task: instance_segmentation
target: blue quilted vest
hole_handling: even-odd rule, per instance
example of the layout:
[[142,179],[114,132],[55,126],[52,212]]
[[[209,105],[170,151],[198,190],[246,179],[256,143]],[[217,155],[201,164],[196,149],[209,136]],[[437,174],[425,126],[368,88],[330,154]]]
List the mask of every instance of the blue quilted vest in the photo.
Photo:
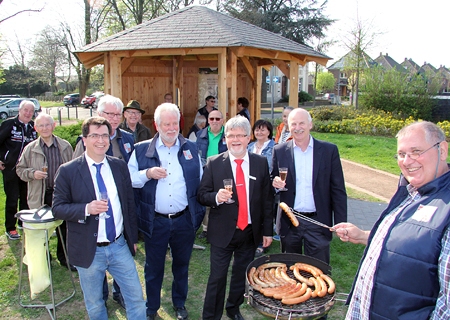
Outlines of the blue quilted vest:
[[[178,155],[178,159],[183,171],[183,175],[186,183],[186,188],[189,210],[194,228],[195,233],[202,222],[205,212],[205,207],[198,203],[196,197],[201,178],[200,175],[200,164],[196,145],[179,134],[180,148]],[[153,229],[153,222],[155,215],[155,200],[156,188],[158,180],[151,179],[141,188],[135,188],[135,199],[136,203],[139,229],[150,237],[151,237]],[[156,142],[159,136],[158,132],[153,139],[144,141],[135,145],[135,153],[138,164],[138,170],[142,170],[153,167],[159,167],[160,163],[159,156],[156,150]],[[183,152],[189,150],[192,158],[187,160]]]

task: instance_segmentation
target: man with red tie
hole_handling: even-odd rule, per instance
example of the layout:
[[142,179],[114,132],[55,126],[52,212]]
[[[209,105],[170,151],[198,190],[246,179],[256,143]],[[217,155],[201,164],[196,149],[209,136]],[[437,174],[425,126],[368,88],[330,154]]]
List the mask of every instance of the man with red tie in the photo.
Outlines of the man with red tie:
[[[234,255],[229,293],[226,304],[226,315],[232,319],[243,319],[239,309],[240,305],[244,302],[245,282],[245,271],[247,266],[254,258],[255,251],[258,245],[262,240],[265,247],[270,245],[272,241],[272,217],[273,191],[271,185],[267,160],[262,156],[247,152],[247,146],[250,140],[251,130],[250,124],[245,117],[237,116],[228,121],[225,126],[225,134],[228,151],[209,158],[207,162],[197,196],[200,203],[211,208],[209,217],[207,239],[211,245],[210,264],[210,272],[205,297],[202,319],[221,319],[224,306],[227,278],[227,274],[231,259]],[[234,182],[232,192],[225,190],[223,179],[232,178]],[[230,199],[235,202],[226,203]]]

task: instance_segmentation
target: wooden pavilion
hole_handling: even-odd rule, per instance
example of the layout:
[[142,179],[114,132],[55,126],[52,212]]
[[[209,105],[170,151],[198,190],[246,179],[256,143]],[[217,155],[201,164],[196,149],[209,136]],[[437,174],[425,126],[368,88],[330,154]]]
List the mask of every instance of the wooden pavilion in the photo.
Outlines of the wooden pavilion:
[[[104,92],[121,98],[125,105],[131,99],[139,101],[142,107],[147,111],[143,119],[144,124],[151,127],[154,109],[162,103],[165,93],[173,93],[174,102],[180,106],[185,118],[184,133],[192,126],[197,109],[204,105],[205,91],[201,91],[201,86],[215,86],[217,95],[219,110],[228,118],[236,114],[236,98],[243,96],[248,98],[250,102],[249,110],[253,121],[259,117],[261,104],[262,68],[278,67],[285,75],[289,81],[289,105],[298,106],[299,66],[311,61],[325,65],[330,58],[310,48],[248,23],[202,6],[190,6],[146,22],[81,48],[75,53],[87,69],[104,63]],[[204,83],[204,74],[216,70],[215,83]]]

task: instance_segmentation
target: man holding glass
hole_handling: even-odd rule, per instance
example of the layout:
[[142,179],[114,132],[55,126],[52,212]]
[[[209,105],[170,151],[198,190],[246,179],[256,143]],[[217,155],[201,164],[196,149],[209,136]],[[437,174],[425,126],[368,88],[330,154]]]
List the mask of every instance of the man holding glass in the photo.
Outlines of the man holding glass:
[[147,319],[152,320],[156,318],[161,302],[161,293],[167,249],[169,245],[172,256],[172,272],[173,276],[172,295],[173,307],[176,313],[176,319],[184,320],[188,318],[188,312],[185,305],[188,291],[188,269],[196,232],[204,216],[205,208],[197,202],[196,196],[202,173],[202,168],[196,145],[179,134],[180,111],[176,105],[169,103],[164,103],[156,108],[154,115],[158,133],[152,139],[137,143],[128,164],[138,206],[137,212],[140,231],[145,235],[145,250],[146,254],[145,273],[147,300]]
[[[72,147],[69,142],[52,134],[55,128],[54,119],[49,115],[41,112],[36,119],[34,128],[40,137],[26,146],[22,154],[16,167],[17,175],[24,181],[28,183],[28,192],[27,199],[30,210],[39,208],[45,204],[51,207],[54,187],[54,179],[56,172],[60,165],[71,160],[73,152]],[[62,239],[57,231],[58,240],[57,247],[57,257],[61,266],[68,267],[73,271],[77,271],[73,265],[68,266],[62,245],[66,240],[66,223],[64,220],[60,227]]]
[[[243,319],[239,307],[244,302],[245,280],[245,271],[248,264],[254,259],[255,251],[261,240],[266,248],[272,243],[272,226],[273,192],[270,182],[268,164],[265,157],[252,153],[248,153],[247,146],[250,140],[251,130],[250,124],[246,118],[241,116],[237,116],[228,120],[225,126],[225,134],[228,151],[209,158],[207,162],[198,194],[199,202],[211,208],[209,220],[207,237],[211,245],[210,266],[210,272],[205,297],[202,319],[221,319],[223,313],[228,269],[234,255],[229,293],[226,304],[226,313],[229,318],[238,320]],[[232,192],[226,189],[228,184],[225,179],[233,179]]]
[[[333,144],[315,139],[309,134],[312,127],[312,120],[308,111],[298,108],[289,113],[288,122],[293,139],[285,143],[279,144],[274,147],[273,160],[273,185],[279,192],[281,202],[285,202],[291,208],[313,219],[330,226],[336,223],[347,221],[347,199],[342,168],[337,147]],[[279,211],[277,218],[277,226],[281,239],[282,251],[288,253],[296,253],[308,255],[328,263],[330,259],[330,243],[332,239],[331,231],[303,220],[298,227],[294,227],[286,215]],[[280,171],[282,167],[287,168],[287,175],[284,182],[280,177]]]

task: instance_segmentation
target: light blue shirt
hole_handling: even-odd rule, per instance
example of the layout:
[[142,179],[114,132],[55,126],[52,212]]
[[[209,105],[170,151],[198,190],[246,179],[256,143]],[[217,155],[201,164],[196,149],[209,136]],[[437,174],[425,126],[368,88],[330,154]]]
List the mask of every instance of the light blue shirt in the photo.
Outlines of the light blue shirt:
[[302,151],[300,147],[299,147],[294,144],[294,161],[296,177],[296,192],[294,204],[294,210],[301,212],[315,212],[316,210],[313,193],[313,180],[312,182],[313,174],[313,140],[310,135],[310,140],[308,145],[305,151]]
[[[166,214],[176,213],[185,209],[188,205],[187,190],[182,168],[178,158],[178,154],[180,147],[179,139],[177,139],[174,145],[170,147],[165,146],[160,137],[158,137],[155,147],[162,165],[167,171],[167,177],[163,179],[159,179],[156,188],[155,212]],[[135,152],[133,152],[128,163],[133,188],[141,188],[150,180],[146,175],[147,169],[138,171],[139,168],[136,157]],[[200,177],[202,176],[203,170],[200,164]]]

